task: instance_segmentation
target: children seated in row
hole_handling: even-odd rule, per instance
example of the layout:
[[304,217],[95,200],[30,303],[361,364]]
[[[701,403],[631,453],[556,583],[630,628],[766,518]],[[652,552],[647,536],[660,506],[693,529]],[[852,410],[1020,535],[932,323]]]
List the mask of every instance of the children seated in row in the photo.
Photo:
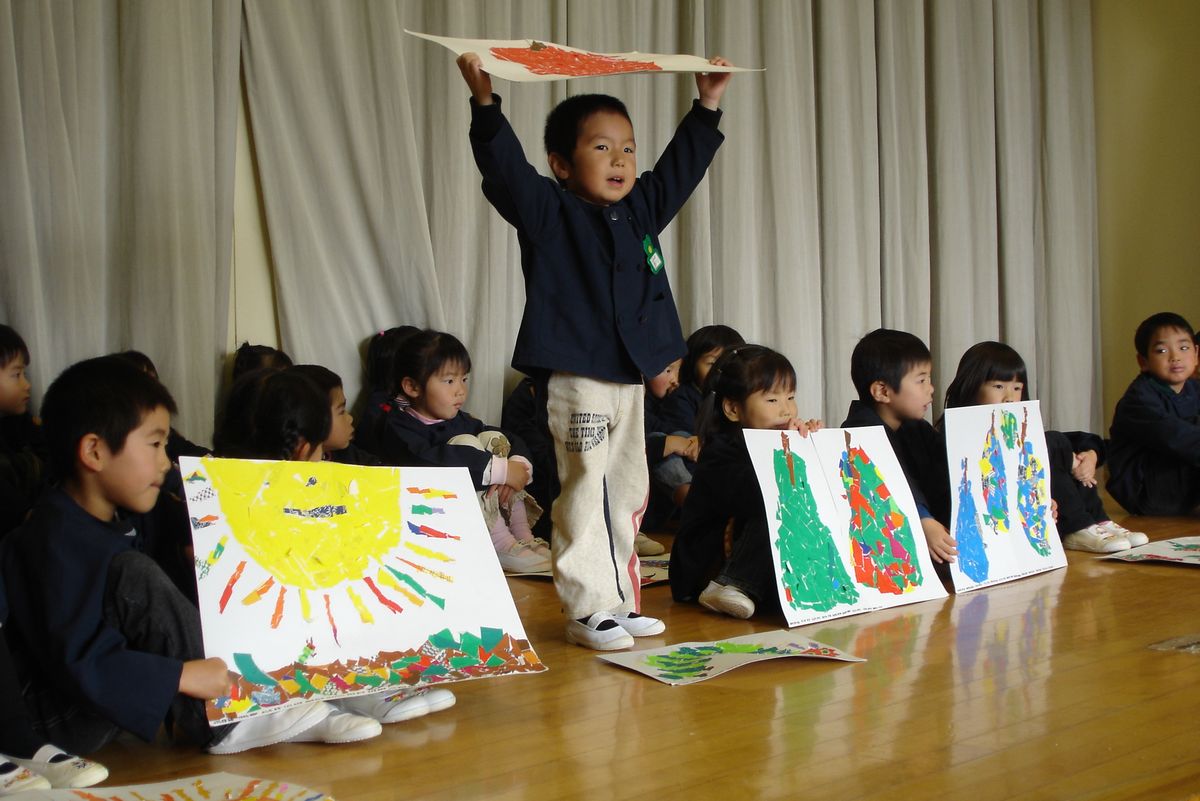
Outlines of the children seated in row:
[[1108,492],[1129,512],[1145,515],[1180,515],[1200,513],[1200,382],[1195,379],[1197,360],[1195,333],[1188,321],[1178,314],[1166,312],[1147,317],[1136,329],[1134,340],[1140,372],[1117,403],[1110,431]]
[[930,351],[918,337],[906,332],[880,328],[867,334],[856,344],[851,357],[851,378],[859,398],[851,403],[842,427],[883,426],[911,489],[931,556],[936,564],[954,562],[958,547],[947,528],[950,512],[949,481],[944,442],[941,436],[924,417],[933,400],[932,361]]
[[701,180],[724,137],[718,132],[719,103],[731,76],[727,73],[697,74],[698,98],[653,170],[637,176],[636,140],[628,113],[621,101],[604,95],[575,95],[558,104],[546,121],[544,142],[554,181],[541,176],[527,160],[476,53],[464,53],[457,63],[472,94],[470,140],[486,198],[517,231],[527,298],[512,361],[513,367],[546,383],[549,426],[554,440],[562,493],[554,504],[554,582],[567,620],[567,641],[603,651],[633,646],[633,637],[662,633],[662,621],[640,616],[640,573],[634,544],[648,489],[643,422],[644,377],[655,376],[684,353],[682,334],[658,238]]
[[[664,373],[647,382],[645,421],[647,459],[652,479],[650,500],[644,525],[651,528],[669,517],[671,507],[681,509],[689,491],[698,456],[697,418],[703,397],[701,388],[710,369],[726,348],[744,344],[744,340],[737,331],[725,325],[709,325],[696,330],[686,341],[687,352],[680,363],[670,365]],[[660,545],[653,543],[658,548],[652,552],[639,545],[638,555],[650,555],[662,552]],[[647,537],[639,533],[639,543]]]
[[354,420],[348,409],[342,380],[336,373],[322,366],[305,364],[295,366],[292,370],[308,378],[328,399],[332,421],[329,434],[323,443],[323,459],[340,463],[368,466],[382,465],[380,458],[353,443],[355,431]]
[[531,525],[542,510],[525,490],[530,481],[532,465],[520,441],[462,411],[469,394],[470,355],[460,341],[448,333],[427,330],[409,336],[395,356],[394,374],[404,406],[388,414],[382,436],[380,457],[389,464],[409,464],[413,457],[429,465],[467,467],[478,492],[484,518],[502,568],[507,572],[538,572],[550,569],[550,546],[533,535]]
[[[716,362],[707,380],[708,395],[703,405],[700,427],[702,450],[671,554],[669,580],[675,601],[697,601],[706,608],[743,619],[750,617],[759,607],[779,608],[770,532],[762,495],[741,429],[795,430],[801,437],[820,428],[820,420],[799,420],[795,400],[796,375],[791,363],[781,354],[759,345],[742,345],[727,350]],[[724,550],[726,526],[732,525],[732,549],[727,559]]]
[[[1104,443],[1100,437],[1086,432],[1062,432],[1047,430],[1045,436],[1050,462],[1050,480],[1051,496],[1057,507],[1056,523],[1065,548],[1097,553],[1116,552],[1147,543],[1148,539],[1144,533],[1128,530],[1111,520],[1105,511],[1097,490],[1096,470],[1103,461]],[[966,351],[960,361],[954,378],[947,389],[944,406],[948,409],[964,406],[1029,401],[1027,373],[1024,361],[1014,349],[1003,343],[988,341],[974,345]]]
[[365,381],[360,408],[360,423],[354,432],[353,444],[370,454],[378,454],[385,418],[396,405],[395,398],[397,394],[393,372],[396,354],[405,338],[421,330],[414,326],[399,326],[380,331],[371,337],[367,344],[365,363]]

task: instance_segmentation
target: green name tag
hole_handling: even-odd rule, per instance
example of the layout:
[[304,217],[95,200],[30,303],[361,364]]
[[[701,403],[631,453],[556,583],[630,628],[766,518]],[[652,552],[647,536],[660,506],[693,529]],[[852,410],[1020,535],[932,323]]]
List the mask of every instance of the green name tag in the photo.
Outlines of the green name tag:
[[644,252],[646,255],[646,261],[652,274],[658,274],[665,267],[665,262],[660,251],[655,246],[650,236],[646,234],[642,243]]

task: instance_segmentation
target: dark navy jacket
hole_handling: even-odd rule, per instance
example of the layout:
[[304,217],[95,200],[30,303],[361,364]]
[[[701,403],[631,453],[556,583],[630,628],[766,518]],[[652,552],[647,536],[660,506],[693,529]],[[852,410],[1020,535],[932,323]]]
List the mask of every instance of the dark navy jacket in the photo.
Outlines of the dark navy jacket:
[[905,420],[895,432],[887,426],[872,406],[857,400],[852,401],[842,428],[875,426],[883,426],[907,480],[914,499],[922,516],[927,513],[945,526],[950,526],[950,494],[945,441],[943,436],[926,420]]
[[678,431],[686,431],[693,434],[697,431],[697,418],[703,399],[701,391],[693,384],[689,382],[682,384],[672,393],[662,400],[658,408],[658,414],[665,431],[672,433]]
[[696,467],[691,489],[683,506],[680,524],[671,551],[669,577],[673,599],[677,601],[695,600],[724,561],[724,533],[728,522],[733,519],[733,537],[750,536],[768,536],[764,499],[741,430],[718,433],[706,442]]
[[[461,411],[452,419],[429,425],[414,417],[406,409],[396,408],[387,415],[382,441],[383,457],[388,464],[411,464],[411,461],[393,461],[393,457],[398,456],[402,459],[416,457],[421,463],[442,467],[467,467],[477,490],[483,490],[489,486],[482,483],[484,472],[492,460],[492,454],[469,445],[452,445],[447,441],[461,434],[477,435],[486,430],[498,430]],[[511,456],[530,458],[523,442],[513,434],[503,432],[511,445]]]
[[643,173],[623,200],[605,208],[588,203],[537,172],[529,163],[495,96],[493,105],[480,106],[472,100],[471,143],[487,200],[517,231],[525,283],[526,301],[511,366],[534,377],[558,370],[616,383],[640,383],[644,376],[655,376],[686,351],[668,277],[670,262],[656,273],[651,269],[642,243],[646,237],[661,254],[658,237],[702,179],[724,136],[716,129],[721,114],[694,103],[652,171]]
[[51,488],[40,498],[27,522],[9,534],[0,553],[0,568],[8,594],[9,619],[4,628],[23,680],[35,678],[38,683],[60,688],[61,692],[91,706],[116,725],[147,740],[153,740],[177,692],[183,664],[177,659],[129,649],[123,635],[104,621],[103,608],[108,567],[116,555],[134,547],[134,533],[129,522],[102,523],[80,507],[63,490]]
[[[1200,487],[1200,381],[1189,380],[1179,394],[1147,373],[1142,373],[1130,385],[1116,407],[1110,432],[1111,442],[1108,450],[1109,492],[1125,509],[1136,514],[1185,514],[1198,501],[1193,497],[1179,497],[1181,490]],[[1192,480],[1180,483],[1179,477],[1192,473]]]

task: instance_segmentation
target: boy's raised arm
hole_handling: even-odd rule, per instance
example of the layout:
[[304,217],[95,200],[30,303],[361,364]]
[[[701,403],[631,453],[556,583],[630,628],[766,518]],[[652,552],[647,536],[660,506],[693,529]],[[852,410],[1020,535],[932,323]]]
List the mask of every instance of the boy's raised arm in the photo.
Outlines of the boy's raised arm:
[[459,56],[456,61],[465,81],[470,89],[475,100],[478,105],[491,105],[493,101],[492,94],[493,94],[490,74],[483,70],[481,60],[475,52],[468,52]]
[[[709,110],[716,111],[719,107],[720,100],[732,77],[732,73],[724,72],[715,72],[713,73],[696,73],[696,81],[700,104]],[[730,62],[720,56],[709,59],[709,63],[717,66],[733,66]]]

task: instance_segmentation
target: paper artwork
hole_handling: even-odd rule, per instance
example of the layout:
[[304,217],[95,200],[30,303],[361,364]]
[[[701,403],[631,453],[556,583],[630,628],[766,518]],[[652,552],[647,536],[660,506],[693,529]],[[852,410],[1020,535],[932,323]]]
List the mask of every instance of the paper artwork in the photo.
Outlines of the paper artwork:
[[867,660],[842,652],[834,647],[814,641],[786,630],[740,636],[715,642],[686,642],[660,648],[598,655],[600,659],[635,671],[670,685],[683,685],[697,683],[751,663],[786,657],[824,658],[849,662],[862,662]]
[[883,427],[821,430],[803,438],[795,432],[745,430],[744,434],[764,500],[773,548],[780,601],[789,627],[947,596],[934,571],[911,493]]
[[963,592],[1066,566],[1066,559],[1051,510],[1049,457],[1037,401],[1028,402],[951,408],[945,411],[944,425],[951,486],[951,535],[957,540],[958,558],[950,568],[956,591]]
[[462,468],[365,467],[327,462],[277,462],[185,457],[181,461],[194,546],[205,655],[222,657],[238,677],[230,696],[208,702],[209,721],[216,725],[274,711],[298,703],[455,681],[545,670],[525,635],[488,536],[468,473]]
[[294,784],[259,778],[254,778],[226,773],[215,773],[176,779],[159,783],[80,789],[36,790],[22,793],[20,798],[26,801],[198,801],[205,799],[228,801],[334,801],[332,796]]
[[458,55],[472,51],[479,55],[483,69],[494,77],[521,82],[543,81],[646,72],[736,72],[759,71],[746,68],[717,66],[698,56],[630,52],[626,53],[597,53],[541,40],[527,39],[504,40],[445,37],[405,30],[409,34],[441,45]]
[[1153,561],[1196,566],[1200,566],[1200,536],[1188,536],[1152,542],[1128,550],[1106,555],[1100,558],[1132,562]]

